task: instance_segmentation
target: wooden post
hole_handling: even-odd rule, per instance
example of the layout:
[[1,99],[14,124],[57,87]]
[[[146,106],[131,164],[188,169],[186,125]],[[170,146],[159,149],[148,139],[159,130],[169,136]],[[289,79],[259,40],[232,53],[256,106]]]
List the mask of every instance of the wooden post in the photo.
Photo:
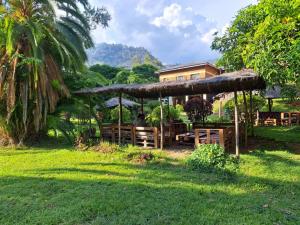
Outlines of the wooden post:
[[245,137],[244,135],[245,141],[244,139],[245,143],[244,143],[246,147],[248,144],[248,122],[249,118],[248,113],[248,109],[246,95],[245,91],[243,91],[243,97],[245,112]]
[[224,148],[226,151],[228,149],[225,149],[226,148],[225,144],[224,131],[226,129],[218,129],[219,133],[219,142],[220,146]]
[[145,99],[141,98],[141,114],[144,114],[144,100]]
[[272,112],[272,109],[271,100],[272,99],[268,98],[268,104],[269,112]]
[[238,106],[237,93],[235,90],[234,95],[235,111],[235,135],[236,151],[236,155],[238,158],[240,154],[239,143],[239,127],[238,110]]
[[92,116],[91,109],[92,111],[91,106],[91,97],[89,94],[89,135],[91,138],[92,130],[91,132],[92,123],[91,118]]
[[119,134],[118,140],[118,144],[121,145],[121,132],[122,116],[122,93],[120,93],[119,96],[119,113],[118,128],[118,136]]
[[157,150],[158,146],[158,131],[157,127],[154,127],[153,129],[154,143],[154,148],[156,148]]
[[219,100],[219,118],[221,118],[222,114],[222,102],[220,98]]
[[251,135],[253,138],[254,134],[254,128],[253,113],[253,100],[252,91],[250,91],[250,116],[251,130]]
[[163,110],[162,95],[160,91],[160,98],[159,96],[160,106],[160,113],[161,119],[160,117],[161,121],[160,119],[161,136],[160,143],[161,141],[160,145],[160,149],[162,150],[164,145],[164,135],[163,120]]
[[199,145],[199,136],[200,130],[199,129],[195,129],[194,133],[195,131],[195,147],[198,147]]

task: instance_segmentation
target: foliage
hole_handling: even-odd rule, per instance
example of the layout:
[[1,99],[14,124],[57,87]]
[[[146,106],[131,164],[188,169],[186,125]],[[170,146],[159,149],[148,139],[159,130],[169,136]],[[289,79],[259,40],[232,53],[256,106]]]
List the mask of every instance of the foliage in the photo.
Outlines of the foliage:
[[193,153],[189,156],[187,160],[187,164],[193,169],[204,170],[215,170],[213,169],[231,172],[234,172],[238,167],[238,160],[227,154],[221,146],[214,144],[206,144],[202,145],[199,145]]
[[150,64],[141,64],[143,65],[139,65],[132,68],[132,71],[133,73],[138,75],[140,79],[144,80],[148,82],[158,82],[158,77],[155,73],[158,69],[158,68]]
[[158,79],[156,75],[155,76],[155,71],[157,71],[157,68],[151,65],[144,64],[142,65],[134,66],[132,70],[124,69],[120,70],[116,75],[113,80],[113,83],[118,84],[125,84],[144,83],[149,83],[158,81]]
[[[163,122],[165,123],[169,120],[179,120],[180,118],[181,113],[183,113],[183,112],[182,108],[178,105],[176,107],[169,105],[163,105]],[[152,126],[154,126],[158,127],[160,124],[161,119],[161,115],[160,106],[156,106],[152,111],[152,112],[147,115],[146,118],[146,122]]]
[[[254,95],[252,96],[253,102],[253,115],[257,113],[255,112],[260,109],[266,104],[266,100],[262,97],[258,95]],[[229,115],[232,119],[234,116],[234,106],[235,108],[234,98],[232,98],[232,99],[226,102],[224,106],[224,111],[229,114]],[[238,95],[238,106],[240,117],[242,113],[245,113],[245,109],[243,95]],[[248,110],[249,116],[250,114],[250,96],[248,95],[246,95],[247,108]]]
[[[289,102],[283,99],[273,99],[272,103],[272,111],[277,112],[291,112],[300,111],[300,102],[299,100],[294,102]],[[260,111],[268,111],[268,107],[266,104],[264,107],[260,108]]]
[[48,131],[50,130],[54,130],[55,136],[57,137],[58,132],[61,132],[66,139],[67,139],[69,143],[73,144],[75,139],[75,128],[74,124],[67,120],[61,118],[57,116],[49,115],[47,117],[47,127],[46,127]]
[[212,104],[204,99],[199,97],[194,97],[187,102],[184,107],[184,110],[187,114],[189,118],[192,122],[196,122],[200,121],[204,123],[205,119],[210,115],[213,113],[212,108]]
[[288,102],[293,102],[298,98],[299,98],[300,93],[300,89],[296,86],[298,85],[288,85],[284,86],[281,90],[281,93],[282,97],[286,98],[290,101]]
[[57,104],[60,98],[70,96],[69,90],[64,83],[62,76],[63,71],[78,71],[82,69],[87,56],[84,50],[93,46],[93,42],[90,35],[90,28],[87,20],[83,15],[82,10],[88,9],[89,5],[86,0],[67,1],[63,0],[46,1],[42,0],[22,1],[8,0],[1,6],[0,27],[1,38],[0,43],[0,97],[1,105],[6,105],[5,110],[1,111],[0,114],[6,118],[11,136],[20,144],[27,138],[43,130],[46,124],[46,119],[48,112],[54,112]]
[[107,28],[111,19],[111,16],[105,7],[92,7],[91,5],[87,5],[83,13],[91,29],[96,29],[98,25],[102,25],[102,27]]
[[118,145],[104,141],[102,141],[97,145],[96,145],[91,148],[94,152],[95,151],[103,153],[112,153],[120,151],[121,149]]
[[211,115],[207,117],[207,122],[212,123],[228,123],[232,121],[227,117],[225,116],[218,117],[220,116],[215,115]]
[[115,67],[104,64],[103,65],[97,64],[94,65],[89,68],[92,71],[102,74],[106,79],[111,80],[115,78],[116,76],[122,69],[118,67]]
[[[123,121],[124,123],[128,123],[132,121],[132,116],[130,110],[125,107],[122,107],[122,111]],[[111,118],[111,122],[116,123],[118,122],[119,118],[119,107],[116,107],[110,111]]]
[[247,7],[241,10],[223,36],[217,36],[212,44],[212,48],[219,51],[223,54],[218,63],[219,66],[223,66],[227,70],[231,71],[241,69],[245,67],[254,69],[259,74],[263,76],[268,83],[273,84],[278,84],[282,86],[290,82],[294,83],[299,79],[300,63],[300,16],[299,18],[300,5],[298,0],[261,0],[258,4]]

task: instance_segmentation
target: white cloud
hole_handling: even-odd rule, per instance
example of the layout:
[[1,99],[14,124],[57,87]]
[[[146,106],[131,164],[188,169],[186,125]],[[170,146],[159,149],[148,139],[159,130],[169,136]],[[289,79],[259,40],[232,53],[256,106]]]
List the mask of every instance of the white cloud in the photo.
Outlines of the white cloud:
[[210,29],[208,32],[204,33],[201,37],[201,40],[202,42],[207,44],[211,44],[212,40],[213,42],[214,34],[219,31],[215,28],[212,28],[214,29]]
[[162,16],[154,18],[151,22],[151,24],[155,25],[157,27],[165,27],[169,29],[171,31],[177,30],[180,28],[185,28],[189,26],[193,25],[193,21],[189,19],[187,19],[183,12],[182,7],[182,6],[176,3],[171,4],[171,5],[164,8],[164,11]]

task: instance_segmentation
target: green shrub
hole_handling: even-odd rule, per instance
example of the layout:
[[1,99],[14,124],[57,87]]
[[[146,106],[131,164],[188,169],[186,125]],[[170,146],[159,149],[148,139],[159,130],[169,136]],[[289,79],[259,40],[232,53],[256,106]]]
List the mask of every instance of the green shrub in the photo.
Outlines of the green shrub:
[[121,151],[121,148],[116,144],[110,143],[105,141],[101,141],[98,145],[92,147],[92,150],[103,153],[112,153],[116,152]]
[[[132,115],[130,111],[130,110],[125,107],[122,107],[123,122],[128,123],[132,121]],[[111,110],[111,122],[117,123],[119,119],[119,107],[117,107]]]
[[218,170],[232,172],[236,171],[238,167],[238,160],[235,158],[226,153],[225,154],[224,148],[221,147],[221,146],[214,144],[205,145],[207,144],[203,145],[199,145],[199,147],[195,149],[195,151],[188,157],[187,161],[188,167],[189,165],[192,169],[207,170],[209,171],[214,170]]
[[[263,97],[256,95],[254,95],[253,98],[253,112],[254,116],[256,114],[256,110],[260,110],[266,103],[266,101]],[[224,106],[224,110],[225,114],[228,114],[232,119],[234,116],[234,99],[230,99],[232,100],[227,101],[225,105]],[[245,112],[244,102],[243,95],[238,95],[238,103],[239,113],[241,114]],[[250,108],[250,99],[249,95],[246,95],[246,100],[248,108],[248,112]]]
[[[183,112],[183,107],[176,105],[176,107],[169,105],[164,105],[163,108],[163,116],[164,116],[163,120],[165,123],[168,119],[171,120],[179,120],[181,119],[181,115]],[[152,126],[159,126],[160,124],[160,106],[158,106],[154,108],[151,113],[147,115],[146,120],[146,122]]]

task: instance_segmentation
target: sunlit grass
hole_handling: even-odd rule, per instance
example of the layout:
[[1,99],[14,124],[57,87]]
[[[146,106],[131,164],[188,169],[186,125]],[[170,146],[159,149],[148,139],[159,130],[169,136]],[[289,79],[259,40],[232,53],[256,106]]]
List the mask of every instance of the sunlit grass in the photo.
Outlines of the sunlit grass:
[[[169,159],[165,153],[158,151],[153,151],[156,156],[154,162],[142,164],[126,160],[127,152],[116,152],[112,154],[106,154],[88,151],[84,152],[76,151],[66,146],[56,147],[54,145],[24,150],[0,150],[0,224],[299,224],[300,190],[299,177],[300,171],[299,156],[284,151],[268,152],[256,154],[242,155],[241,171],[234,177],[227,178],[222,175],[210,173],[191,171],[185,165],[183,160]],[[137,151],[135,148],[126,151]]]

